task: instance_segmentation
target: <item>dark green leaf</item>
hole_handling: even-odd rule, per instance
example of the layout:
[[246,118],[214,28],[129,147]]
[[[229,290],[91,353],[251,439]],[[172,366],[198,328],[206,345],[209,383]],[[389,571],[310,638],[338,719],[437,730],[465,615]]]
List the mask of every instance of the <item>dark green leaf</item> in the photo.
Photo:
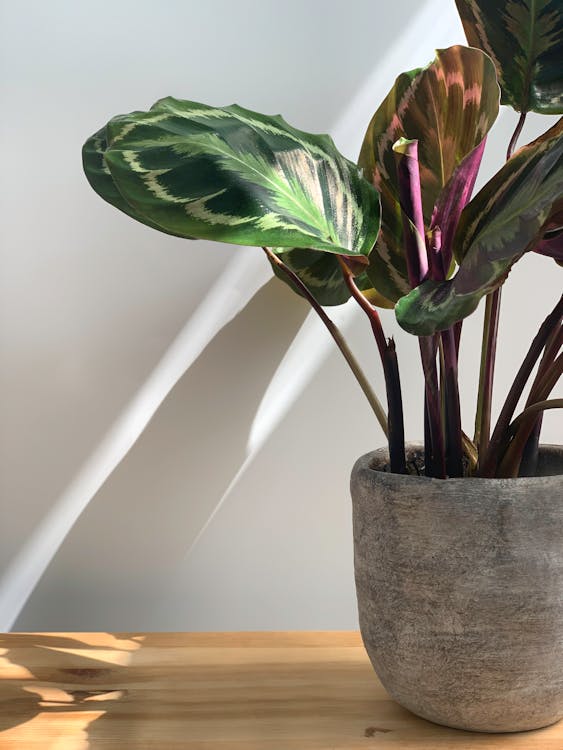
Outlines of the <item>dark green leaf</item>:
[[470,45],[481,48],[491,57],[496,67],[502,92],[502,104],[510,105],[519,112],[535,111],[546,114],[563,114],[563,3],[559,0],[455,0]]
[[[89,138],[84,145],[82,150],[83,168],[91,187],[106,201],[129,216],[144,224],[160,231],[166,231],[151,221],[141,216],[130,206],[117,189],[110,172],[104,161],[104,156],[107,146],[105,128],[102,129]],[[168,234],[175,234],[173,231]]]
[[174,234],[246,245],[289,247],[310,247],[339,254],[368,255],[372,248],[379,228],[379,200],[376,190],[361,177],[357,167],[340,155],[329,136],[309,134],[291,127],[279,116],[266,116],[232,105],[221,109],[168,97],[158,102],[147,112],[135,112],[113,118],[106,127],[107,144],[103,156],[103,162],[124,202],[112,192],[113,188],[106,180],[102,185],[97,174],[87,173],[92,185],[103,198],[142,221]]

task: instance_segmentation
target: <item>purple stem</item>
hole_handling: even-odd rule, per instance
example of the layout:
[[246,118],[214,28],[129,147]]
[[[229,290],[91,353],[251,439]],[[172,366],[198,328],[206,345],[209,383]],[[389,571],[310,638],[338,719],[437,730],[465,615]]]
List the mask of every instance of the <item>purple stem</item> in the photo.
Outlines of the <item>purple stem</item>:
[[521,133],[526,118],[527,112],[521,112],[518,122],[509,143],[507,151],[506,160],[509,160],[514,152],[517,141]]
[[535,476],[537,471],[538,458],[539,454],[539,442],[541,430],[543,422],[543,412],[540,412],[536,419],[531,433],[527,441],[522,454],[522,458],[518,475],[522,477],[526,477]]
[[563,295],[553,310],[542,323],[514,380],[502,408],[494,430],[486,453],[481,464],[480,476],[487,477],[494,477],[496,472],[499,459],[499,452],[505,440],[511,420],[523,390],[540,355],[554,328],[558,327],[563,317]]
[[486,299],[485,315],[483,333],[482,355],[475,434],[475,441],[481,461],[484,457],[489,446],[491,414],[495,364],[502,287],[498,287],[495,291],[488,295]]
[[399,369],[394,340],[390,338],[388,343],[384,361],[384,373],[386,386],[388,407],[388,435],[391,473],[406,474],[405,438],[404,431],[404,421],[401,388]]
[[461,417],[458,384],[458,367],[455,336],[453,326],[441,333],[444,356],[445,378],[445,408],[447,441],[446,446],[446,469],[448,477],[463,477],[463,458]]
[[463,319],[455,323],[453,327],[454,329],[455,346],[456,350],[456,356],[459,357],[459,353],[461,336],[463,324]]
[[436,347],[433,337],[418,337],[425,380],[425,408],[427,415],[431,446],[430,453],[425,449],[425,455],[431,455],[430,465],[426,465],[426,475],[445,479],[446,474],[444,440],[442,425],[440,403],[440,394],[438,384],[438,375],[436,361]]
[[[418,141],[414,140],[400,139],[394,146],[403,228],[405,254],[410,285],[414,288],[429,274],[429,261],[426,246],[418,158]],[[425,430],[430,436],[431,449],[425,446],[425,454],[431,461],[425,460],[425,471],[427,475],[445,478],[445,466],[444,439],[441,419],[440,398],[436,361],[436,347],[432,337],[418,337],[425,382]],[[438,250],[432,264],[437,268],[439,251]],[[439,243],[439,234],[436,239]]]
[[388,440],[391,469],[392,473],[407,474],[406,465],[404,433],[404,422],[401,387],[395,345],[393,339],[386,340],[378,311],[364,296],[355,283],[354,276],[346,258],[339,256],[338,258],[345,281],[352,296],[367,315],[372,328],[382,362],[386,386],[388,409]]
[[[547,342],[538,369],[535,380],[525,405],[526,408],[530,406],[537,400],[535,391],[538,383],[545,375],[549,368],[554,362],[557,355],[563,344],[563,325],[554,329]],[[540,436],[543,423],[543,412],[539,412],[530,435],[522,453],[522,457],[518,474],[520,476],[535,476],[537,472]]]

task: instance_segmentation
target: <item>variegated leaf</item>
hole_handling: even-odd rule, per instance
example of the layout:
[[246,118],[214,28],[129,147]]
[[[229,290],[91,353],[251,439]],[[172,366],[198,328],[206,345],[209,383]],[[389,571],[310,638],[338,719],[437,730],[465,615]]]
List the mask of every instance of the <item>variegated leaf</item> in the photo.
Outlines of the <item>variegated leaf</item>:
[[382,210],[382,228],[370,260],[369,275],[375,287],[392,300],[396,300],[409,291],[403,245],[403,232],[393,144],[401,138],[418,141],[421,186],[425,226],[429,228],[439,195],[465,157],[481,143],[498,114],[500,93],[492,61],[479,50],[460,46],[437,51],[437,57],[428,67],[401,75],[373,117],[366,132],[359,159],[364,176],[373,182],[381,194]]
[[[151,221],[141,216],[130,206],[117,189],[110,172],[104,161],[104,155],[107,148],[106,132],[104,127],[88,139],[84,145],[82,150],[83,168],[89,182],[93,189],[109,203],[131,217],[144,224],[160,231],[166,231]],[[171,232],[167,233],[176,234]]]
[[[132,209],[134,217],[174,234],[246,245],[289,247],[311,247],[329,252],[351,255],[369,255],[379,229],[379,200],[376,190],[362,178],[356,166],[340,155],[329,136],[309,134],[291,127],[279,116],[265,116],[234,105],[218,108],[172,98],[158,101],[148,112],[135,112],[113,118],[106,127],[107,145],[103,157],[118,192]],[[106,199],[114,197],[102,186],[99,194]],[[95,190],[101,185],[89,176]]]
[[470,45],[481,48],[491,57],[496,67],[502,92],[502,103],[509,105],[520,112],[534,111],[547,114],[563,114],[563,3],[559,0],[455,0]]
[[[336,306],[344,303],[350,298],[350,292],[344,280],[338,260],[333,254],[311,249],[303,249],[295,248],[282,251],[279,247],[276,253],[280,258],[302,281],[319,304],[326,306]],[[371,302],[381,307],[392,308],[393,304],[375,291],[366,273],[359,273],[355,279],[356,284]],[[287,275],[273,262],[272,267],[276,276],[290,285],[293,290],[300,294],[299,289],[289,280]]]
[[504,281],[512,266],[526,251],[533,250],[543,239],[547,228],[551,226],[561,207],[563,192],[563,119],[535,141],[520,149],[482,189],[463,211],[454,238],[454,252],[460,265],[456,275],[450,281],[440,282],[426,281],[398,302],[395,309],[398,321],[405,330],[418,335],[428,335],[444,329],[473,312],[484,295],[492,291]]

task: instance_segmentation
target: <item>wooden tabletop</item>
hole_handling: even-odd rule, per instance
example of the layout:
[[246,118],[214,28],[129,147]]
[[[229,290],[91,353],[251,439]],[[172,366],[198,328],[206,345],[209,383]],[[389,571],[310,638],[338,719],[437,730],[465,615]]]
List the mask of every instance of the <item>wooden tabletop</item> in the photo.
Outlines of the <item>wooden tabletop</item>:
[[11,634],[0,636],[0,750],[8,750],[288,750],[480,750],[517,748],[524,750],[563,750],[563,723],[540,731],[507,735],[474,734],[440,727],[419,719],[397,705],[387,695],[373,673],[357,632],[263,632],[259,633],[147,633],[131,634],[75,633]]

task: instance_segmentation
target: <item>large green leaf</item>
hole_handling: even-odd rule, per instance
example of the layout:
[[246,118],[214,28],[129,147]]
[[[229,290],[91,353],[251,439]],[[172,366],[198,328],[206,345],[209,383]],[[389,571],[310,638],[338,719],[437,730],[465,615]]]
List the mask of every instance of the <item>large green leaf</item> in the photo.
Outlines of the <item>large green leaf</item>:
[[495,63],[502,92],[502,104],[510,105],[519,112],[534,111],[549,114],[559,114],[563,112],[563,3],[559,0],[455,0],[470,45],[483,49]]
[[369,274],[374,286],[390,299],[397,300],[409,291],[403,243],[403,230],[393,144],[401,138],[418,140],[421,187],[425,225],[429,227],[438,197],[464,158],[481,143],[498,114],[500,93],[492,61],[480,50],[459,46],[437,51],[437,57],[428,67],[400,75],[388,95],[374,115],[367,129],[359,159],[365,177],[380,190],[382,206],[382,228],[370,260]]
[[[376,190],[362,178],[356,166],[339,154],[329,136],[309,134],[291,127],[279,116],[265,116],[234,105],[218,108],[167,97],[157,102],[148,112],[135,112],[113,118],[106,127],[107,144],[102,159],[114,182],[100,181],[98,173],[87,172],[92,185],[102,197],[136,218],[173,234],[247,245],[287,247],[310,247],[334,253],[367,256],[372,249],[379,227],[379,200]],[[124,202],[116,200],[115,187]]]
[[444,329],[473,312],[482,296],[490,292],[503,282],[512,266],[526,251],[533,250],[543,239],[547,228],[551,226],[561,209],[561,199],[563,195],[563,118],[557,124],[535,141],[520,149],[482,189],[463,210],[454,239],[454,252],[460,265],[456,275],[449,281],[442,282],[426,281],[398,302],[395,309],[398,322],[406,331],[419,335],[428,335]]
[[[151,221],[141,216],[130,206],[117,189],[110,172],[104,161],[104,155],[107,148],[106,132],[104,127],[88,139],[84,145],[82,151],[83,167],[88,180],[93,189],[109,203],[136,220],[160,231],[166,231]],[[174,232],[167,232],[174,235]]]

